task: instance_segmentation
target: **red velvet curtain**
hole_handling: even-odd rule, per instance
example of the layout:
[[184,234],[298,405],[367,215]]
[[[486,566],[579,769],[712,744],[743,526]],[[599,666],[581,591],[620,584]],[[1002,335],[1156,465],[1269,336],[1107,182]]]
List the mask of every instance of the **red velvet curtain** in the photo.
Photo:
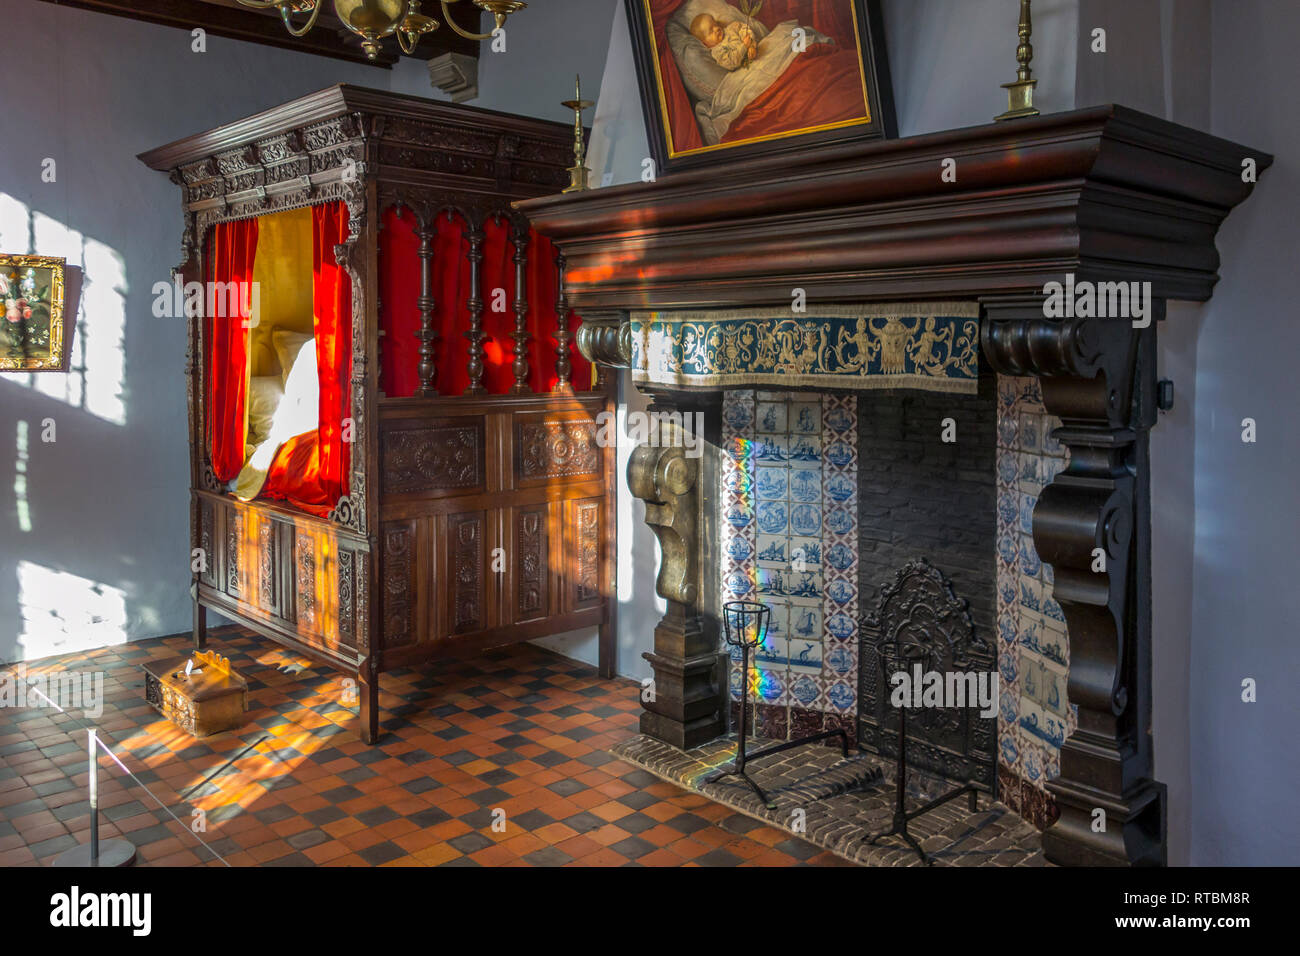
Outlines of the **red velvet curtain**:
[[301,435],[284,444],[276,455],[263,490],[263,496],[282,499],[310,513],[325,516],[348,490],[348,472],[353,431],[345,425],[351,414],[350,397],[352,314],[350,277],[335,259],[334,247],[348,239],[348,214],[344,202],[313,206],[313,294],[314,328],[319,384],[319,422],[317,432]]
[[[210,240],[210,282],[237,283],[237,314],[216,314],[208,317],[208,366],[207,434],[213,470],[218,480],[225,482],[237,476],[244,463],[246,429],[245,404],[247,389],[249,331],[245,321],[248,317],[247,304],[251,302],[250,286],[257,244],[258,224],[256,218],[216,224]],[[215,313],[229,312],[230,297],[223,295]]]
[[[380,287],[383,336],[383,390],[390,397],[410,397],[418,386],[419,270],[418,245],[414,218],[409,210],[388,209],[380,236]],[[463,219],[442,214],[437,219],[433,272],[435,304],[434,324],[441,336],[435,346],[436,385],[441,395],[460,395],[468,385],[468,342],[463,333],[469,328],[469,266]],[[483,302],[484,358],[483,384],[490,395],[506,393],[513,385],[513,345],[515,283],[514,248],[507,222],[485,224],[479,294]],[[525,273],[527,303],[529,386],[536,392],[550,391],[556,385],[556,300],[558,279],[554,247],[549,240],[531,231]],[[590,367],[570,338],[571,385],[582,392],[590,388]],[[571,337],[580,320],[574,315],[568,320]]]

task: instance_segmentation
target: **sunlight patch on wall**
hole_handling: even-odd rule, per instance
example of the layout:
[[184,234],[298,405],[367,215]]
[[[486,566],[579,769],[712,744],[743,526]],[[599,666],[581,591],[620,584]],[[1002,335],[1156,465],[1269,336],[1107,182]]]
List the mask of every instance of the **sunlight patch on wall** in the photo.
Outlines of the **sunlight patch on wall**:
[[116,250],[69,227],[6,194],[0,193],[0,250],[13,254],[30,253],[65,257],[69,271],[76,270],[81,276],[69,275],[69,295],[76,289],[76,278],[81,280],[67,373],[4,373],[0,380],[16,383],[114,424],[125,425],[124,385],[126,296],[128,292],[125,261]]
[[20,530],[25,533],[31,531],[30,511],[27,494],[27,463],[29,459],[28,444],[28,422],[19,419],[17,426],[15,456],[15,471],[14,486],[15,512]]
[[21,628],[18,640],[18,660],[32,660],[53,655],[78,652],[126,643],[126,599],[122,590],[67,572],[57,571],[26,561],[20,561],[17,566],[19,589],[18,594]]

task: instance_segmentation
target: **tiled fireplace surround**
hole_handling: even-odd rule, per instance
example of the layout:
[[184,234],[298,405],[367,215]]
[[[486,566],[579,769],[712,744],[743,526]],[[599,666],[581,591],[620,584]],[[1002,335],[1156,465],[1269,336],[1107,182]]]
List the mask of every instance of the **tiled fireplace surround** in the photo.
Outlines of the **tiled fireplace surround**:
[[[1064,615],[1051,596],[1051,573],[1034,552],[1030,522],[1037,494],[1066,464],[1066,450],[1050,437],[1057,423],[1042,407],[1036,379],[996,375],[984,368],[976,395],[894,390],[848,393],[730,390],[723,394],[720,479],[721,599],[762,601],[772,609],[770,635],[756,655],[747,697],[758,736],[785,739],[841,727],[854,739],[857,731],[859,619],[875,608],[882,588],[907,561],[925,556],[950,580],[958,597],[968,601],[977,636],[997,644],[1000,679],[998,730],[998,797],[1042,830],[1055,819],[1056,808],[1044,784],[1059,773],[1060,745],[1074,726],[1077,711],[1066,702],[1068,655]],[[732,656],[729,678],[732,726],[738,721],[741,680],[739,651]],[[952,443],[941,440],[943,421],[953,419]]]

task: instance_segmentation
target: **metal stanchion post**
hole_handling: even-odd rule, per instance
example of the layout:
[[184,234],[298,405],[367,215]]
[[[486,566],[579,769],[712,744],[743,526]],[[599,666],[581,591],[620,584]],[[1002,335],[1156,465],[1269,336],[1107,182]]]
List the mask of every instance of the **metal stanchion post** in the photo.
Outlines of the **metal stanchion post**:
[[99,746],[95,730],[88,727],[88,783],[90,814],[90,840],[88,844],[75,847],[64,852],[55,859],[53,865],[59,867],[120,867],[134,864],[136,857],[136,848],[128,840],[112,839],[100,843],[98,829],[97,751]]

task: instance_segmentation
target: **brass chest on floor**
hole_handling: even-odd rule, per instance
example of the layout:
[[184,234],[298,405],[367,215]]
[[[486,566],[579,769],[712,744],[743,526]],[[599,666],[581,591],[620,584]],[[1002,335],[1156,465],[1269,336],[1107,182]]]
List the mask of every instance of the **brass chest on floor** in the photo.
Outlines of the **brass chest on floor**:
[[[211,651],[199,651],[191,657],[184,657],[145,664],[145,695],[148,703],[181,729],[197,737],[205,737],[242,726],[247,704],[247,682],[230,668],[229,660]],[[185,671],[186,665],[192,658],[195,665],[188,676]]]

